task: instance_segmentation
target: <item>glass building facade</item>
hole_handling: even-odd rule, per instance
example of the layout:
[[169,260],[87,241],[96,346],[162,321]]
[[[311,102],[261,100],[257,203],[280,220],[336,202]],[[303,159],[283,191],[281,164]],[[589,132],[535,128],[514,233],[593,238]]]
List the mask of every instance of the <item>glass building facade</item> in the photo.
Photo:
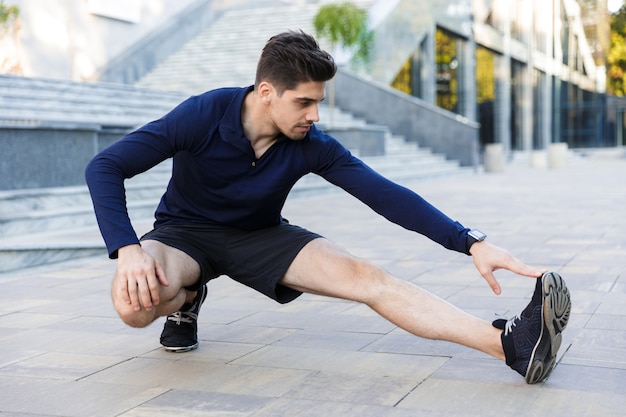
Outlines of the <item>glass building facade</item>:
[[[552,142],[566,142],[570,148],[616,146],[618,129],[607,129],[608,105],[605,93],[604,40],[608,33],[608,14],[605,0],[433,0],[429,1],[399,0],[391,12],[375,26],[375,45],[369,75],[374,79],[454,113],[480,122],[480,144],[502,143],[507,151],[545,150]],[[624,111],[614,118],[623,117]]]

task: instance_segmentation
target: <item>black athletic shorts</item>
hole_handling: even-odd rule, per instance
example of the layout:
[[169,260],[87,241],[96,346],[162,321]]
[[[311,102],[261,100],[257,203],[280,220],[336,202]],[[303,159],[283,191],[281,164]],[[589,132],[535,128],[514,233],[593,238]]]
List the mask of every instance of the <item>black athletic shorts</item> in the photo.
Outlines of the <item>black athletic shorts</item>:
[[242,230],[223,226],[165,225],[146,233],[140,240],[155,240],[183,251],[197,261],[201,269],[201,278],[196,285],[187,289],[194,290],[212,279],[225,275],[281,303],[287,303],[300,296],[301,292],[282,286],[279,282],[296,256],[307,243],[322,236],[283,221],[279,225],[257,230]]

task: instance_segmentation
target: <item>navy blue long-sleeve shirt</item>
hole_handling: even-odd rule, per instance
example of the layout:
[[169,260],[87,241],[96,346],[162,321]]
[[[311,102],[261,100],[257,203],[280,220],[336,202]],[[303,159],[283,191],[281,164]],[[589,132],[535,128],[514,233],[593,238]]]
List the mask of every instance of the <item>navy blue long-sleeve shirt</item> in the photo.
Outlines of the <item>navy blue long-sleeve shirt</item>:
[[467,229],[445,215],[414,192],[381,176],[353,155],[336,140],[313,126],[304,140],[295,141],[282,136],[258,160],[242,128],[241,114],[244,98],[254,87],[218,89],[187,99],[162,118],[149,123],[124,137],[95,156],[88,165],[85,174],[100,229],[110,256],[115,258],[120,247],[140,243],[127,214],[125,197],[124,180],[147,170],[168,158],[173,158],[172,177],[155,213],[155,227],[168,224],[217,224],[243,229],[257,229],[277,225],[281,219],[281,211],[289,192],[298,179],[309,173],[315,173],[345,190],[394,223],[424,235],[447,248],[465,253]]

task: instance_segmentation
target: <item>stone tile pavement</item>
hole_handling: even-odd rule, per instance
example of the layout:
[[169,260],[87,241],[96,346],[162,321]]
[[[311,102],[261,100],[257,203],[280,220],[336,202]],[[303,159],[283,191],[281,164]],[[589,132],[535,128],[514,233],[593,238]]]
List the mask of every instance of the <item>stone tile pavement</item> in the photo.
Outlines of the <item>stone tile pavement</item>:
[[[452,344],[419,339],[398,329],[363,306],[341,300],[305,295],[291,304],[279,305],[225,278],[214,280],[200,317],[200,349],[191,353],[173,354],[159,349],[160,322],[141,330],[125,327],[112,309],[108,292],[115,263],[103,257],[76,260],[0,275],[0,416],[246,417],[311,416],[373,417],[444,416],[621,416],[626,414],[626,161],[624,157],[572,159],[564,169],[552,170],[512,164],[501,174],[474,173],[407,184],[452,217],[488,233],[490,241],[507,248],[523,260],[559,272],[566,279],[573,297],[572,319],[566,331],[557,367],[548,381],[531,386],[502,363],[483,354]],[[526,305],[534,285],[530,280],[501,271],[496,274],[503,288],[502,296],[494,296],[466,256],[449,251],[385,221],[342,192],[318,197],[288,201],[284,214],[293,222],[321,233],[360,256],[371,259],[397,275],[425,287],[462,308],[490,321],[496,314],[512,316]]]

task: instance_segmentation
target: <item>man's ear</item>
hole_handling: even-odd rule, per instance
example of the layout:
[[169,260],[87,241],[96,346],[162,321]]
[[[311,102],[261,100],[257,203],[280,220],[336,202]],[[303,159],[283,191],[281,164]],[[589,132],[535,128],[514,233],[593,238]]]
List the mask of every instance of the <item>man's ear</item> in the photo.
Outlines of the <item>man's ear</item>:
[[269,103],[271,99],[275,92],[275,90],[272,85],[268,82],[264,81],[259,84],[257,89],[257,93],[262,102],[267,103]]

